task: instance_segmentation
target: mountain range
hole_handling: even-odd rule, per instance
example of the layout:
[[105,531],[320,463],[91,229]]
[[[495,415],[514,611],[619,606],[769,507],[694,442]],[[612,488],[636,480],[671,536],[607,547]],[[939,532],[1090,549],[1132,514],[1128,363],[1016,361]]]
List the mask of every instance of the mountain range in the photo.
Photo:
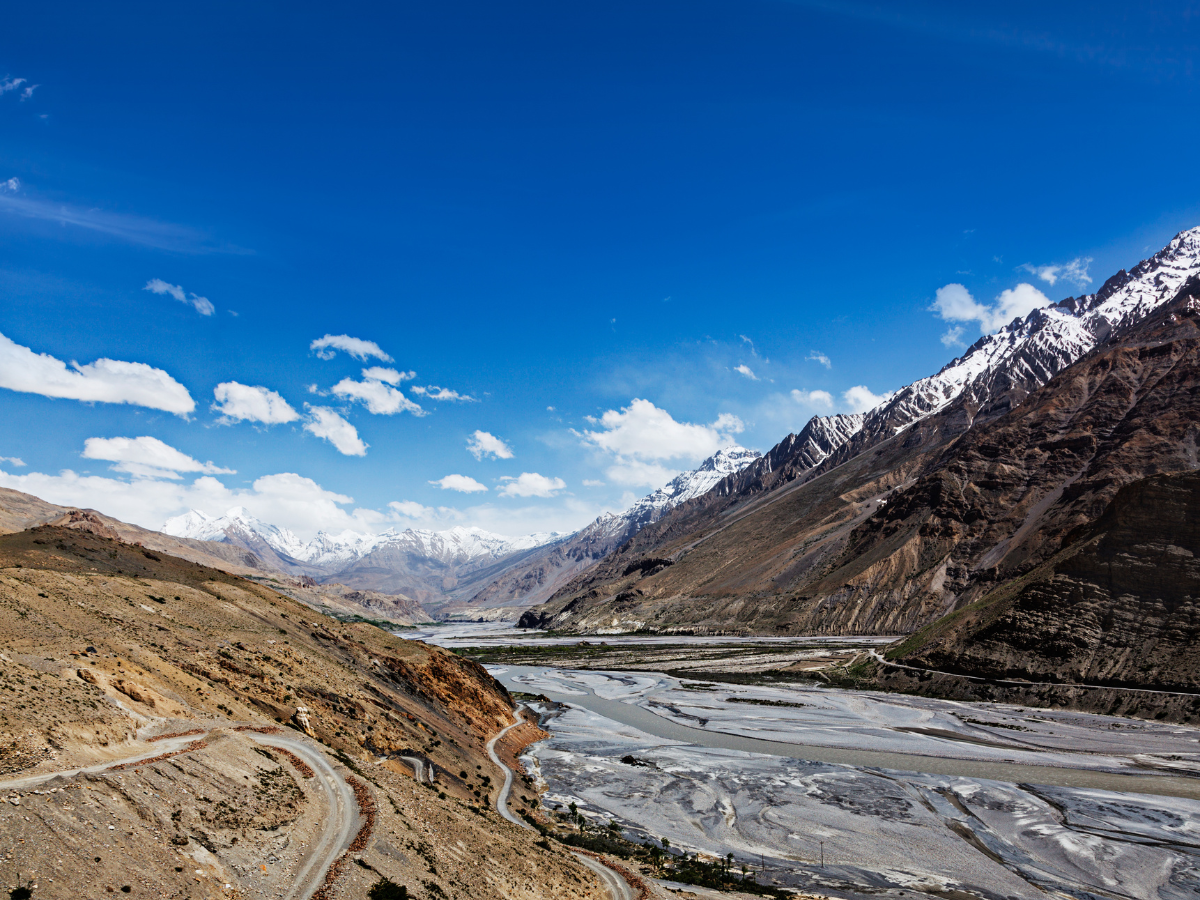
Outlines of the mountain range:
[[337,582],[355,589],[407,596],[432,611],[485,609],[526,605],[544,600],[578,572],[607,555],[643,527],[655,521],[679,503],[694,499],[758,458],[758,453],[737,446],[726,448],[618,514],[607,513],[574,534],[541,533],[509,538],[472,527],[456,527],[443,531],[390,529],[374,535],[347,530],[337,535],[321,532],[307,543],[288,530],[262,521],[240,506],[217,518],[195,509],[165,522],[161,532],[175,537],[243,548],[275,571],[320,582]]
[[[1107,280],[1097,292],[1038,309],[979,341],[935,375],[907,386],[830,437],[830,423],[818,419],[700,497],[681,504],[523,616],[520,624],[596,633],[630,630],[765,633],[917,633],[923,636],[898,655],[968,670],[1052,675],[1032,619],[1027,619],[1006,660],[993,630],[990,655],[976,651],[975,638],[1032,579],[1047,577],[1059,554],[1109,511],[1122,489],[1145,479],[1196,470],[1200,382],[1197,334],[1200,286],[1200,228],[1180,233],[1157,255]],[[1054,628],[1096,649],[1129,643],[1129,609],[1110,596],[1087,614],[1100,619],[1086,627],[1061,609]],[[1146,631],[1126,663],[1106,669],[1103,678],[1133,677],[1135,667],[1156,667],[1165,683],[1178,675],[1179,657],[1156,659],[1158,627],[1139,624]],[[1179,628],[1172,609],[1190,610],[1190,602],[1159,596],[1149,580],[1143,588],[1145,602],[1171,608],[1160,617],[1162,629]],[[966,621],[963,612],[983,603],[990,612]]]

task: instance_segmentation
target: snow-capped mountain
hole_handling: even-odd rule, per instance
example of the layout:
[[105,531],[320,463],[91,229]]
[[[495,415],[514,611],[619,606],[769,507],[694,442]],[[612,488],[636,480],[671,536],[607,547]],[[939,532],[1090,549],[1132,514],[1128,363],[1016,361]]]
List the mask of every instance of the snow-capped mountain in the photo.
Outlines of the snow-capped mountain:
[[702,496],[760,458],[758,452],[737,446],[732,446],[719,451],[694,470],[680,474],[665,486],[640,499],[624,512],[603,514],[583,529],[529,555],[525,560],[494,579],[470,599],[470,605],[480,608],[525,605],[542,602],[561,586],[627,541],[641,529],[684,502]]
[[1128,271],[1119,271],[1095,293],[1071,298],[1033,311],[992,334],[986,335],[938,372],[895,391],[867,413],[813,418],[799,433],[788,436],[757,461],[715,487],[707,504],[716,510],[744,495],[767,491],[798,478],[811,477],[819,467],[840,464],[959,401],[964,427],[1002,415],[1062,370],[1111,337],[1171,299],[1188,278],[1200,272],[1200,227],[1178,234],[1163,250]]
[[457,526],[445,531],[406,529],[402,531],[390,529],[377,534],[361,533],[347,530],[335,535],[321,530],[312,541],[304,542],[289,530],[262,522],[242,507],[235,507],[219,518],[194,509],[183,515],[167,520],[161,530],[169,535],[200,540],[242,544],[253,551],[265,544],[278,554],[297,562],[327,570],[331,574],[335,574],[381,548],[388,547],[451,565],[487,560],[495,560],[557,540],[562,537],[556,533],[540,533],[512,539],[477,528]]
[[626,539],[639,528],[658,519],[668,510],[686,501],[705,494],[729,475],[740,471],[760,457],[760,453],[735,445],[721,450],[704,461],[697,469],[679,474],[665,486],[640,499],[622,513],[601,515],[593,524],[606,533],[624,535]]
[[977,411],[1001,402],[1001,413],[1118,331],[1135,322],[1175,296],[1187,278],[1200,272],[1200,227],[1179,233],[1164,249],[1127,272],[1122,269],[1093,294],[1076,297],[1031,312],[992,334],[983,336],[962,355],[931,376],[908,385],[865,414],[861,435],[869,442],[891,436],[916,421],[940,411],[965,394]]

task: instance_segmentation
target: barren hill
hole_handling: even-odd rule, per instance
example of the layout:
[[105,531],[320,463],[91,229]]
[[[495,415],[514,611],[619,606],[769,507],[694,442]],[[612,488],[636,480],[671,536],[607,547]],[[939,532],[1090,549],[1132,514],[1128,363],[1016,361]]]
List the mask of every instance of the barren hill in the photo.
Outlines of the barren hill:
[[[402,640],[371,626],[342,624],[249,580],[80,528],[45,526],[0,536],[0,690],[0,832],[5,839],[0,876],[8,885],[33,877],[37,897],[75,898],[106,890],[192,898],[284,893],[361,897],[381,875],[410,886],[411,896],[521,897],[604,896],[593,876],[562,852],[535,847],[531,837],[484,808],[500,774],[488,763],[484,742],[511,720],[511,698],[478,665],[422,644]],[[321,888],[325,867],[350,839],[357,866],[344,856]]]

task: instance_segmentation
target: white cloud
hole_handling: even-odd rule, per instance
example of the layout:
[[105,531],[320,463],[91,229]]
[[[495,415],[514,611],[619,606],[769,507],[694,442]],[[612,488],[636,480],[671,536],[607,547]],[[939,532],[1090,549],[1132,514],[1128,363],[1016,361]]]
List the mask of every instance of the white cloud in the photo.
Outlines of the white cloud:
[[848,412],[865,412],[881,404],[890,398],[892,394],[876,395],[865,386],[859,385],[850,388],[843,393],[843,401]]
[[603,487],[607,484],[602,481],[591,479],[584,479],[582,482],[583,485],[589,487]]
[[326,407],[313,406],[308,408],[310,419],[303,426],[305,430],[332,443],[341,454],[351,456],[365,456],[368,445],[360,439],[354,426],[333,410]]
[[818,351],[812,350],[806,358],[807,361],[814,361],[824,366],[825,368],[830,369],[832,365],[831,360],[828,356]]
[[24,78],[16,78],[6,77],[0,81],[0,95],[19,89],[21,85],[28,81]]
[[551,478],[535,473],[526,472],[515,478],[506,477],[501,480],[507,483],[499,491],[500,496],[513,497],[537,497],[548,498],[554,496],[566,487],[566,483],[560,478]]
[[428,518],[435,515],[437,511],[414,501],[393,501],[387,504],[388,508],[398,515],[407,518],[415,519]]
[[173,285],[159,278],[155,278],[148,281],[144,289],[159,295],[168,295],[185,304],[191,304],[201,315],[212,316],[216,310],[213,304],[206,298],[193,293],[188,293],[179,285]]
[[17,467],[25,467],[26,463],[22,459],[14,457],[0,457],[0,464],[7,463]]
[[735,416],[723,413],[713,424],[705,425],[677,422],[669,413],[646,400],[634,399],[626,409],[606,411],[598,420],[588,419],[601,427],[599,431],[584,431],[581,436],[585,443],[614,454],[620,459],[628,458],[646,461],[673,460],[700,461],[733,442],[733,435],[744,431],[744,424]]
[[334,358],[336,351],[341,350],[361,361],[370,358],[377,358],[385,362],[392,362],[392,357],[383,351],[375,342],[356,338],[345,335],[326,335],[311,342],[310,350],[315,352],[319,358],[328,360]]
[[50,397],[92,402],[119,403],[141,406],[185,416],[194,411],[195,404],[186,388],[165,372],[145,364],[119,361],[103,358],[85,365],[73,362],[69,365],[48,354],[38,354],[0,334],[0,387]]
[[235,470],[218,467],[210,462],[200,462],[154,437],[144,436],[135,438],[103,438],[95,437],[86,439],[82,458],[107,461],[118,463],[113,468],[141,478],[180,478],[179,473],[234,474]]
[[[398,389],[385,382],[395,377],[393,384],[403,380],[403,374],[390,369],[371,368],[363,369],[364,381],[357,381],[347,378],[333,385],[332,394],[345,399],[356,400],[365,404],[369,412],[375,414],[390,415],[405,411],[420,416],[427,414],[419,405],[409,399]],[[372,376],[384,375],[383,381]]]
[[796,389],[791,391],[791,398],[801,404],[812,406],[832,407],[833,403],[833,397],[829,392],[822,390],[803,391]]
[[39,84],[34,84],[24,88],[21,94],[20,100],[23,102],[31,99],[35,90],[42,85]]
[[375,366],[363,369],[363,376],[368,380],[380,381],[393,385],[397,385],[406,380],[410,380],[416,377],[416,371],[402,372],[389,368]]
[[1024,282],[1004,291],[998,296],[994,305],[987,306],[975,300],[965,286],[952,282],[937,290],[934,303],[930,308],[946,321],[957,322],[979,322],[981,333],[988,333],[998,329],[1036,309],[1051,305],[1051,301],[1033,285]]
[[237,421],[252,421],[270,425],[295,421],[300,418],[300,414],[279,394],[262,386],[250,386],[235,382],[225,382],[216,386],[214,393],[215,401],[211,408],[222,414],[221,423],[227,424]]
[[488,490],[486,486],[471,477],[459,474],[450,474],[441,479],[428,482],[445,490],[452,490],[465,493],[484,492]]
[[965,342],[961,339],[965,328],[961,326],[954,326],[947,330],[941,337],[941,341],[945,347],[965,346]]
[[621,486],[657,489],[669,482],[681,472],[679,467],[668,467],[661,464],[623,458],[606,468],[605,473],[611,481]]
[[411,389],[414,394],[425,396],[434,401],[465,402],[477,402],[476,398],[469,395],[464,395],[452,390],[434,385],[428,386],[413,386]]
[[510,447],[501,439],[487,432],[476,430],[467,443],[467,449],[477,460],[481,460],[484,456],[489,456],[495,459],[513,459],[513,453]]
[[1037,266],[1027,263],[1017,267],[1034,275],[1053,286],[1060,279],[1082,287],[1092,282],[1088,269],[1093,259],[1089,257],[1078,257],[1064,264]]
[[755,381],[759,380],[753,371],[745,364],[740,364],[733,370],[750,379]]
[[15,192],[20,189],[21,183],[17,177],[10,177],[10,178],[0,183],[0,191],[6,191]]

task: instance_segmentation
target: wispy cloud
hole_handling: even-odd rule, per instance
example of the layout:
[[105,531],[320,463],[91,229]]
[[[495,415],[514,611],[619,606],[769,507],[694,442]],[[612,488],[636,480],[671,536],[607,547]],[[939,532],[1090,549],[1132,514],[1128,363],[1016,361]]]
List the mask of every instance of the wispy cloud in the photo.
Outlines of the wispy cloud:
[[424,396],[433,401],[466,402],[478,402],[474,397],[434,385],[428,386],[414,386],[410,388],[413,393]]
[[16,467],[25,467],[26,463],[22,459],[15,457],[0,457],[0,464],[7,463]]
[[196,229],[164,222],[147,217],[109,212],[93,207],[85,207],[28,196],[17,179],[10,179],[3,183],[7,190],[0,191],[0,210],[27,220],[42,221],[87,231],[130,243],[162,250],[190,254],[207,254],[212,253],[245,254],[251,252],[242,248],[218,242]]
[[32,98],[34,91],[41,86],[40,84],[28,85],[24,90],[23,88],[20,99],[22,103]]
[[300,418],[300,414],[278,393],[262,386],[250,386],[232,381],[218,384],[214,390],[215,401],[211,408],[221,414],[220,424],[230,424],[236,421],[250,421],[268,425],[292,422]]
[[815,361],[822,365],[827,369],[831,369],[832,364],[830,358],[823,353],[813,350],[805,359],[808,361]]
[[511,459],[514,455],[510,446],[503,440],[485,431],[476,430],[467,443],[467,449],[477,460],[481,460],[484,456],[489,456],[494,459]]
[[193,293],[188,293],[179,285],[173,285],[159,278],[154,278],[147,282],[144,289],[159,295],[168,295],[182,303],[191,305],[203,316],[212,316],[215,311],[214,305],[206,298]]
[[1061,264],[1037,266],[1027,263],[1017,268],[1030,273],[1053,286],[1060,280],[1074,284],[1081,288],[1091,283],[1092,279],[1087,271],[1093,259],[1089,257],[1078,257],[1068,262]]
[[37,353],[0,334],[0,388],[50,397],[83,401],[135,405],[185,416],[194,411],[195,404],[186,388],[164,371],[142,363],[118,361],[105,358],[83,365],[73,361],[70,366],[49,354]]
[[734,368],[734,371],[754,381],[758,381],[759,379],[750,367],[744,364],[740,364]]
[[464,493],[486,492],[488,488],[471,477],[459,474],[450,474],[440,479],[428,482],[444,490],[451,490]]
[[345,334],[339,335],[326,334],[322,337],[311,342],[310,348],[319,358],[327,360],[334,358],[338,350],[344,351],[353,357],[362,361],[372,358],[377,358],[385,362],[392,362],[392,357],[382,350],[378,344],[372,341],[355,338]]
[[26,83],[28,79],[22,78],[12,78],[7,76],[0,80],[0,95],[2,95],[20,89],[21,85]]

